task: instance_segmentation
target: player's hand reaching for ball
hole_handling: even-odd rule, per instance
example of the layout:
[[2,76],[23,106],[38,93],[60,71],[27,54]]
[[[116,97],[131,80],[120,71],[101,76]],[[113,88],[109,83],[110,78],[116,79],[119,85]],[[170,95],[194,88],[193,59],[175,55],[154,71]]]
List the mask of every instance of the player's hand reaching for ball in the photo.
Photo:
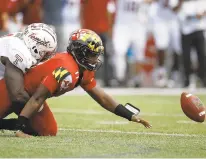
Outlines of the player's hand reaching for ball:
[[153,126],[148,123],[150,122],[147,122],[147,121],[140,118],[139,117],[138,115],[133,115],[131,121],[139,123],[145,126],[145,128],[150,128]]

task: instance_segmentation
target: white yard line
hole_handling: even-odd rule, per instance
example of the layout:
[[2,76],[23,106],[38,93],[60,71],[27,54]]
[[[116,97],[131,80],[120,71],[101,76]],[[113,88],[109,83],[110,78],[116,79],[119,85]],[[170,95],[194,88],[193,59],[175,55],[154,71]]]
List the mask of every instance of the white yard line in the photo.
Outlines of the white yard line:
[[[195,89],[195,90],[179,88],[175,88],[171,89],[167,88],[160,88],[162,89],[156,88],[104,88],[104,91],[112,95],[122,95],[126,96],[133,95],[160,95],[164,96],[173,95],[181,95],[182,92],[186,92],[196,94],[202,94],[206,95],[206,89],[202,88]],[[66,95],[70,96],[75,95],[80,95],[80,96],[88,94],[81,88],[77,88],[72,91],[65,94]]]
[[[123,125],[131,123],[128,121],[123,121],[109,120],[102,120],[104,121],[99,121],[95,122],[98,124],[105,125]],[[187,120],[180,120],[176,121],[176,123],[181,124],[197,124],[206,125],[206,122],[200,123],[193,121],[189,119]]]
[[178,120],[177,123],[180,124],[197,124],[206,125],[206,122],[202,123],[200,123],[190,120]]
[[87,129],[82,129],[66,128],[59,128],[59,131],[68,131],[81,132],[85,132],[100,133],[105,133],[120,134],[128,134],[143,135],[159,136],[164,136],[179,137],[206,137],[205,135],[193,134],[182,134],[172,133],[168,133],[152,132],[126,132],[115,130],[103,130]]
[[131,123],[128,121],[107,121],[103,120],[105,121],[99,121],[95,122],[98,124],[105,125],[123,125]]
[[[100,115],[105,114],[103,115],[108,115],[111,114],[105,111],[99,111],[93,110],[89,109],[91,110],[75,109],[59,108],[51,108],[52,112],[57,113],[66,113],[81,114],[87,114]],[[149,116],[156,116],[171,117],[177,117],[186,116],[183,114],[175,114],[159,113],[140,113],[140,115]]]

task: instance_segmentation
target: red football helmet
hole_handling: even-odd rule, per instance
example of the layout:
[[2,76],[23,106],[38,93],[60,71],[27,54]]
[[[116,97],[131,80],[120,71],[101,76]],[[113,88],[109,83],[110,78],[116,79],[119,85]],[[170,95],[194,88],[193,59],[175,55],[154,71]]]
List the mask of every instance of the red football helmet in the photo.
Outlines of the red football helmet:
[[71,35],[69,39],[69,44],[67,48],[67,52],[72,54],[78,64],[84,68],[90,71],[95,71],[99,69],[97,68],[100,68],[102,64],[101,60],[99,59],[100,55],[103,55],[104,51],[104,49],[102,41],[100,37],[94,32],[90,30],[86,29],[80,29],[75,31],[71,34]]

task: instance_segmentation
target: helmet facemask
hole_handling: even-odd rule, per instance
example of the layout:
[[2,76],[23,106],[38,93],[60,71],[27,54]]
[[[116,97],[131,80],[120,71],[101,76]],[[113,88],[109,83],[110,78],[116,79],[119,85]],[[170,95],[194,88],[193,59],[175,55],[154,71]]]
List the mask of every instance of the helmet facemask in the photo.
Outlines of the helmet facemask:
[[44,55],[42,59],[41,58],[41,62],[43,62],[51,58],[56,54],[55,51],[53,52],[48,52],[44,53]]
[[70,52],[72,54],[76,61],[79,65],[87,70],[92,71],[96,71],[102,66],[102,62],[99,58],[103,55],[103,51],[97,52],[99,53],[90,50],[88,46],[82,44],[77,42],[73,42],[68,46],[67,51]]

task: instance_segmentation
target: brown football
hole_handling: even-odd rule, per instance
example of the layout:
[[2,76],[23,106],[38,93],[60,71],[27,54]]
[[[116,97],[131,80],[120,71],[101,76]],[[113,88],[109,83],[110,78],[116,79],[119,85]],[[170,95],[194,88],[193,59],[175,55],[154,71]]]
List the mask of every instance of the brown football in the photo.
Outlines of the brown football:
[[189,93],[182,92],[184,93],[181,94],[181,98],[180,100],[182,109],[186,116],[193,120],[197,122],[204,122],[205,119],[206,109],[204,105],[200,99],[196,96]]

